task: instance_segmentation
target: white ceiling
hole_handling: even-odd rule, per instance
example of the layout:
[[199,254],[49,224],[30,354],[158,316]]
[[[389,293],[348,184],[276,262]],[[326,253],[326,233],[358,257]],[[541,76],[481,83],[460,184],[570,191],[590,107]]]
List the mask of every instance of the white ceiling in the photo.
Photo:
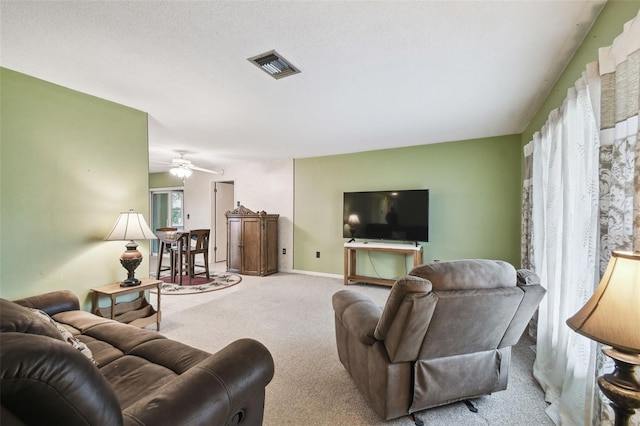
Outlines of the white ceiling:
[[[211,168],[239,162],[299,158],[519,133],[523,131],[584,37],[605,1],[166,1],[1,1],[0,64],[5,67],[147,112],[149,116],[150,171],[167,170],[160,162],[168,162],[181,150],[198,166]],[[274,49],[303,71],[299,74],[276,81],[246,59]]]

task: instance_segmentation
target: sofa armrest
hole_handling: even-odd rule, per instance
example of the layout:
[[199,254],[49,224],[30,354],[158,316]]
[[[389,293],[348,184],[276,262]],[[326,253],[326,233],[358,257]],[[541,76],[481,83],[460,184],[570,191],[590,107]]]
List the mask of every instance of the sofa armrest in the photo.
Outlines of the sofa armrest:
[[180,424],[199,425],[261,425],[263,416],[265,388],[274,376],[274,361],[268,349],[260,343],[251,339],[239,339],[202,361],[192,368],[145,398],[126,408],[123,412],[124,423],[132,425],[176,425]]
[[333,295],[332,300],[334,311],[336,316],[336,320],[340,321],[350,334],[354,336],[363,343],[370,346],[374,344],[376,340],[374,333],[382,312],[381,308],[373,302],[373,300],[366,295],[352,290],[341,290]]
[[79,300],[75,294],[68,290],[59,290],[13,301],[15,303],[27,307],[41,310],[45,312],[50,316],[54,315],[61,312],[75,310],[80,310]]
[[66,342],[42,335],[19,332],[3,332],[0,353],[1,361],[0,368],[2,407],[0,414],[0,424],[15,424],[15,418],[28,425],[122,425],[122,414],[119,402],[109,383],[96,367],[79,351]]

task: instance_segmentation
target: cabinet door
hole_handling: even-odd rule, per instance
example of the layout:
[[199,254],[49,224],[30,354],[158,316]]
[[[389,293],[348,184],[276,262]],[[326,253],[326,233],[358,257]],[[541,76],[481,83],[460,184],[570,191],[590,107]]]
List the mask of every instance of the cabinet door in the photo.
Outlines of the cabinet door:
[[266,240],[265,257],[266,267],[263,273],[265,275],[274,273],[278,271],[278,217],[273,218],[271,217],[267,219],[266,226]]
[[242,260],[241,273],[252,275],[260,275],[261,246],[260,245],[261,238],[260,219],[246,217],[242,219]]
[[228,242],[227,245],[228,249],[227,258],[227,270],[230,272],[241,272],[242,258],[242,220],[239,218],[232,218],[227,219]]

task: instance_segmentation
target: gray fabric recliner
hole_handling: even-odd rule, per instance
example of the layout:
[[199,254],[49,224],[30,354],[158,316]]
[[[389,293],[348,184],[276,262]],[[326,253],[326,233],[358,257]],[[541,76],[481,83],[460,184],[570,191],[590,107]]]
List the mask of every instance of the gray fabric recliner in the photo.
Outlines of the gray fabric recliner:
[[527,270],[518,271],[506,262],[481,259],[431,263],[416,267],[393,285],[384,308],[379,307],[367,296],[354,290],[342,290],[333,295],[337,347],[340,360],[366,398],[378,414],[388,420],[426,409],[484,395],[506,389],[510,362],[511,346],[517,343],[546,291],[540,284],[537,275]]

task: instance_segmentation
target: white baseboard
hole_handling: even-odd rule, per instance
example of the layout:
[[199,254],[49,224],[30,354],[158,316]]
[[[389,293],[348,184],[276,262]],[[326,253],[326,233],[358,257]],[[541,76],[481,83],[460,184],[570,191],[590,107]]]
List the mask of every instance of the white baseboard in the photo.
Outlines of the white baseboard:
[[305,275],[321,276],[322,277],[333,278],[342,279],[345,277],[341,274],[332,274],[313,271],[297,270],[296,269],[284,270],[280,269],[279,272],[284,272],[300,274]]

